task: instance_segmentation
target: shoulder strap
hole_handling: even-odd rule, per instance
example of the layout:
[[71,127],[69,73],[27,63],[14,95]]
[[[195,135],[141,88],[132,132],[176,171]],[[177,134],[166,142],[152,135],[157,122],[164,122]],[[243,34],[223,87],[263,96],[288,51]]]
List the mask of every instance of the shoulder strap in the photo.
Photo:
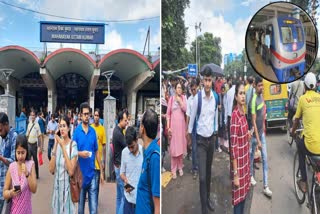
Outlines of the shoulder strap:
[[202,92],[203,91],[199,90],[198,95],[198,99],[197,114],[196,119],[198,120],[200,116],[201,112],[202,104]]
[[31,132],[31,131],[33,128],[36,122],[34,122],[30,130],[29,129],[28,138],[28,140]]
[[71,140],[69,151],[70,153],[69,157],[71,161],[72,148],[73,140]]

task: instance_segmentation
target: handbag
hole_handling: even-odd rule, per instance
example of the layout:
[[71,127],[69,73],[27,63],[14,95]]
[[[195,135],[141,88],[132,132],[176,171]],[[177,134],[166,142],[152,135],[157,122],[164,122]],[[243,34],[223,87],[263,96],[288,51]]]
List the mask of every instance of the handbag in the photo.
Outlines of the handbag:
[[1,214],[10,214],[12,203],[12,199],[8,199],[10,200],[5,200],[4,203]]
[[[82,174],[79,165],[79,163],[77,162],[73,176],[70,176],[70,184],[71,198],[72,202],[76,203],[79,202],[80,198],[80,194],[82,185]],[[72,149],[72,145],[73,141],[71,141],[70,146],[70,159],[71,157]]]
[[38,154],[38,161],[40,166],[43,165],[43,158],[41,150]]

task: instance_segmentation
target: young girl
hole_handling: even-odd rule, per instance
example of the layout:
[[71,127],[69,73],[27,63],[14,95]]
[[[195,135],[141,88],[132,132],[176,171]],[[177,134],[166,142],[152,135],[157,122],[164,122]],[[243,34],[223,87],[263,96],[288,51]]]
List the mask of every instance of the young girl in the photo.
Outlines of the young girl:
[[30,158],[28,154],[28,146],[27,139],[25,135],[18,135],[16,139],[16,161],[10,164],[9,168],[6,175],[5,183],[3,192],[4,200],[12,199],[12,201],[10,213],[25,214],[32,214],[31,194],[36,192],[37,188],[35,169],[34,162]]

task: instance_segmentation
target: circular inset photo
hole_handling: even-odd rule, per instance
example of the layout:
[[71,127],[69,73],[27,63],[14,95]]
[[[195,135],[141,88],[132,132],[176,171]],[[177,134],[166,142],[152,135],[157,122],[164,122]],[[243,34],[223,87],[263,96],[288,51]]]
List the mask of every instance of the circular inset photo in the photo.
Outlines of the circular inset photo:
[[285,2],[277,2],[266,5],[262,8],[254,15],[249,24],[246,33],[245,47],[249,61],[258,74],[269,81],[277,83],[288,83],[298,79],[307,73],[314,62],[317,54],[318,44],[317,30],[310,16],[301,8],[291,3]]

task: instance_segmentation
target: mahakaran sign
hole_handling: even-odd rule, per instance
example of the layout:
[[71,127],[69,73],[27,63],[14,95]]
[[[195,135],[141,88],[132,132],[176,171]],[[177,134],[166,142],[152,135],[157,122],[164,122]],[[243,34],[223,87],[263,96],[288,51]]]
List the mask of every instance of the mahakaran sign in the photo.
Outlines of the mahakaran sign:
[[104,44],[105,36],[105,24],[101,23],[78,23],[56,22],[46,22],[42,21],[40,24],[40,42],[68,43],[76,43],[99,44]]

